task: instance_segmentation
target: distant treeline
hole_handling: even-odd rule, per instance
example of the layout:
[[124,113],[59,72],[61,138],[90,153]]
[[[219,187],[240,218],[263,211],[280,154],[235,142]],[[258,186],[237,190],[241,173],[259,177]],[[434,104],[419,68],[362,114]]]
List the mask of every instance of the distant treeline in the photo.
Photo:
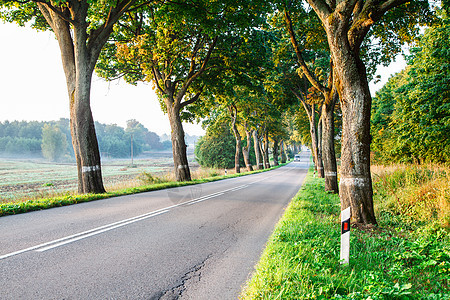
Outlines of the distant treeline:
[[[57,157],[74,157],[73,153],[69,123],[69,119],[62,118],[57,121],[40,122],[36,121],[11,121],[0,122],[0,155],[7,156],[43,156],[43,149],[48,149],[47,143],[54,143],[54,139],[61,139],[60,143],[55,143],[65,149],[54,149],[54,147],[49,147],[55,151],[62,151],[62,155]],[[166,134],[161,138],[155,133],[149,130],[136,120],[128,120],[126,129],[114,124],[103,124],[96,121],[95,126],[101,154],[104,157],[119,158],[131,156],[131,139],[133,143],[133,154],[136,156],[146,151],[158,151],[171,149],[171,141]],[[53,131],[52,138],[46,138],[49,134],[43,136],[43,131]],[[194,142],[197,137],[187,136],[187,142],[191,141]],[[51,158],[51,156],[46,156],[44,152],[44,156]]]

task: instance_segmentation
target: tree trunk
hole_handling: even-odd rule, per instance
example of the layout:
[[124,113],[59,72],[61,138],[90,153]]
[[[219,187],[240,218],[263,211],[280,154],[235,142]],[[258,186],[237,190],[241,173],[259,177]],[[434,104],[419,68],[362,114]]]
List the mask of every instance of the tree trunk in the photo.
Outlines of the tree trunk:
[[331,16],[325,25],[329,45],[337,76],[339,80],[338,89],[342,112],[342,119],[343,127],[339,192],[342,209],[351,206],[352,220],[357,223],[364,224],[377,224],[373,206],[373,194],[370,167],[370,125],[371,97],[368,85],[365,66],[359,57],[359,49],[351,50],[348,40],[346,23],[336,15]]
[[322,128],[322,158],[324,167],[325,183],[325,191],[329,191],[334,193],[338,193],[337,170],[336,158],[335,154],[334,135],[334,107],[338,99],[338,94],[334,92],[333,98],[330,102],[327,98],[322,107],[322,121],[323,125]]
[[102,46],[106,40],[100,41],[98,47],[88,49],[86,44],[88,37],[86,31],[87,25],[86,21],[88,6],[87,2],[80,2],[78,7],[74,8],[70,11],[71,15],[77,22],[72,25],[72,29],[67,21],[62,18],[46,4],[42,3],[37,4],[44,17],[54,32],[60,48],[63,67],[66,79],[69,100],[70,120],[70,124],[72,139],[72,143],[77,164],[78,176],[78,193],[104,193],[105,191],[102,180],[101,163],[100,154],[90,104],[90,94],[92,74],[99,54]]
[[287,159],[286,157],[286,153],[284,143],[284,141],[281,141],[281,163],[286,163]]
[[240,173],[240,157],[241,141],[241,137],[238,130],[236,125],[237,113],[236,109],[234,107],[234,110],[230,108],[231,114],[232,125],[231,127],[236,141],[235,160],[235,171],[236,173]]
[[318,144],[317,135],[317,129],[315,119],[315,111],[314,104],[309,107],[309,109],[306,107],[308,106],[304,104],[305,108],[307,112],[310,125],[310,130],[312,153],[313,154],[314,166],[316,173],[318,172],[319,162],[321,159],[319,160]]
[[70,126],[72,138],[72,143],[77,163],[78,175],[78,193],[104,193],[105,191],[102,180],[101,165],[101,161],[91,109],[89,104],[91,79],[87,72],[81,71],[77,67],[77,79],[84,75],[85,82],[77,82],[77,87],[74,91],[70,103]]
[[322,149],[322,116],[320,116],[319,121],[317,127],[317,153],[318,157],[317,161],[318,163],[317,170],[317,174],[319,178],[324,178],[324,170],[323,166]]
[[263,135],[263,149],[262,151],[263,153],[264,167],[267,169],[271,167],[269,157],[269,140],[268,133],[266,130]]
[[256,160],[257,168],[257,169],[261,170],[264,169],[263,159],[260,146],[260,142],[258,136],[257,130],[254,130],[252,134],[253,136],[254,147]]
[[253,171],[253,168],[250,159],[250,155],[251,137],[251,133],[248,129],[247,124],[245,124],[246,140],[246,146],[244,147],[242,147],[242,151],[244,159],[247,169],[249,172]]
[[274,165],[277,166],[279,165],[278,160],[279,153],[278,152],[279,145],[278,140],[274,140],[273,149],[273,153]]
[[171,135],[173,155],[174,165],[174,170],[176,177],[176,181],[191,181],[191,177],[187,155],[187,147],[185,143],[185,136],[179,112],[180,108],[179,105],[170,105],[166,103],[171,129]]

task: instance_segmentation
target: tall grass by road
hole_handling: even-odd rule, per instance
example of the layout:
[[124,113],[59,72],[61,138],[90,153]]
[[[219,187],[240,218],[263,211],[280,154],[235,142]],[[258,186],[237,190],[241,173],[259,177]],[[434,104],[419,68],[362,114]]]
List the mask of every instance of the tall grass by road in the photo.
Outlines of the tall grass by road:
[[322,179],[314,178],[309,174],[302,188],[293,200],[272,235],[253,276],[241,295],[241,299],[440,299],[450,299],[450,230],[448,221],[450,198],[449,168],[435,167],[403,166],[374,167],[374,199],[379,226],[374,228],[353,228],[351,234],[350,266],[340,266],[339,261],[340,237],[340,208],[338,196],[323,192],[324,184]]

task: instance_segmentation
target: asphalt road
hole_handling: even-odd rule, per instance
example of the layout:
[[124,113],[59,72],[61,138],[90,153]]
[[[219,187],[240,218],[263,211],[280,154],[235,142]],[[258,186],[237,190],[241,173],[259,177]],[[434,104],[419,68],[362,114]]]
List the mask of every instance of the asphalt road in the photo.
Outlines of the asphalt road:
[[0,299],[222,299],[236,299],[245,283],[249,278],[274,227],[290,200],[300,188],[309,164],[309,152],[302,154],[302,160],[272,171],[188,187],[176,188],[108,199],[19,215],[0,218]]

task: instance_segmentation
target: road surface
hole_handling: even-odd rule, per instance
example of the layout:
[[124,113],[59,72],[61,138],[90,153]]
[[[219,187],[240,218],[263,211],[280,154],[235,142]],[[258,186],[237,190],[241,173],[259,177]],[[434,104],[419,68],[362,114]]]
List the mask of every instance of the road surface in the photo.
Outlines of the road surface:
[[272,171],[204,184],[125,196],[0,218],[0,299],[236,299],[245,283],[249,278],[274,227],[290,200],[300,188],[309,164],[309,151],[302,155],[302,160]]

